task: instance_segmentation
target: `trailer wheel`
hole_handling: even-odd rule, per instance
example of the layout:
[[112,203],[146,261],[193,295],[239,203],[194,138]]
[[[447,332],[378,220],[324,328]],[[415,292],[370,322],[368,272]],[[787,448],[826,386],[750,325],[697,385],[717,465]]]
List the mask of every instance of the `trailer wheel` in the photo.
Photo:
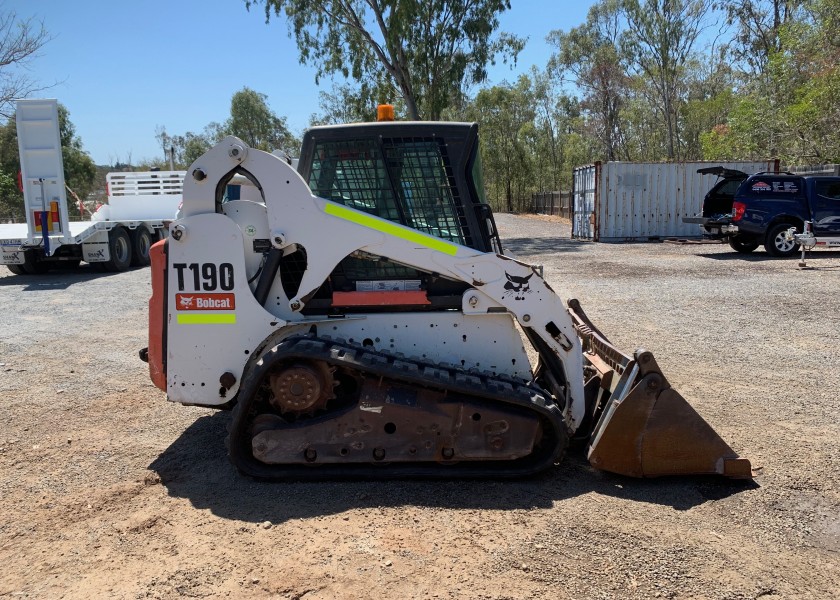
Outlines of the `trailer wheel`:
[[[778,257],[790,257],[797,253],[799,249],[799,244],[786,238],[786,231],[795,225],[788,223],[779,223],[768,230],[764,245],[767,252],[772,255]],[[801,232],[802,226],[796,226],[797,232]]]
[[22,265],[14,264],[8,264],[7,267],[13,274],[18,275],[25,275],[26,273]]
[[104,271],[115,272],[121,272],[127,270],[131,264],[132,260],[132,246],[130,237],[125,228],[119,226],[112,229],[109,233],[109,243],[110,259],[106,262],[102,263]]
[[140,267],[149,265],[151,261],[149,252],[152,244],[152,238],[148,229],[142,226],[141,225],[130,233],[131,241],[131,248],[132,252],[131,265]]
[[21,266],[26,274],[35,275],[39,275],[47,273],[51,267],[50,263],[45,261],[41,261],[34,251],[27,251],[24,253],[25,261]]

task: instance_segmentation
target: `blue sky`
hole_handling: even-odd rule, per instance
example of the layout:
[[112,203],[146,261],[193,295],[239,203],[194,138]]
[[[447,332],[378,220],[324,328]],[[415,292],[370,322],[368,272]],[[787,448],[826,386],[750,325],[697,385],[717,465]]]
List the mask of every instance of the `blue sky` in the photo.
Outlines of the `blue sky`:
[[[156,127],[163,126],[172,134],[201,130],[212,121],[223,121],[229,114],[230,97],[244,85],[265,94],[274,113],[286,117],[291,130],[300,134],[308,124],[310,115],[318,110],[318,92],[313,69],[299,64],[296,46],[288,37],[285,19],[273,19],[267,26],[260,6],[246,11],[243,0],[148,0],[139,3],[116,0],[3,0],[1,7],[17,12],[19,17],[40,17],[53,38],[31,64],[29,74],[43,84],[57,84],[36,96],[58,98],[67,108],[86,149],[98,165],[161,155],[154,136]],[[593,0],[512,0],[512,9],[501,15],[501,30],[530,38],[514,70],[502,64],[491,70],[491,83],[512,80],[535,64],[543,68],[551,51],[544,38],[553,29],[568,29],[582,23]],[[330,82],[322,82],[322,89],[330,90]]]

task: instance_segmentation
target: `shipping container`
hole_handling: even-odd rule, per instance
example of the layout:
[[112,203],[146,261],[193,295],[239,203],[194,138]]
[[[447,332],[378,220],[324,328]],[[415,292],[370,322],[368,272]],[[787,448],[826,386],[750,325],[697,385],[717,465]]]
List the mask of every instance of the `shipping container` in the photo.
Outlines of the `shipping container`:
[[705,194],[718,180],[715,176],[696,173],[698,169],[718,165],[750,174],[763,171],[778,171],[778,160],[765,161],[691,162],[672,163],[606,162],[575,168],[573,174],[573,199],[574,207],[572,237],[607,242],[653,241],[668,238],[698,238],[702,236],[697,225],[683,223],[681,218],[695,215],[700,212]]

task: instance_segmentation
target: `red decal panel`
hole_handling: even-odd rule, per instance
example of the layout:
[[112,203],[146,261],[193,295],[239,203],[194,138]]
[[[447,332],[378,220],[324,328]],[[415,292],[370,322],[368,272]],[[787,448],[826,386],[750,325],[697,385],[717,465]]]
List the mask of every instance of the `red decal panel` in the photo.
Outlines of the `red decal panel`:
[[183,311],[224,310],[231,310],[235,309],[235,294],[231,293],[178,293],[176,296],[176,310]]
[[332,306],[384,306],[427,305],[431,304],[425,291],[421,290],[413,291],[386,291],[364,292],[333,292]]

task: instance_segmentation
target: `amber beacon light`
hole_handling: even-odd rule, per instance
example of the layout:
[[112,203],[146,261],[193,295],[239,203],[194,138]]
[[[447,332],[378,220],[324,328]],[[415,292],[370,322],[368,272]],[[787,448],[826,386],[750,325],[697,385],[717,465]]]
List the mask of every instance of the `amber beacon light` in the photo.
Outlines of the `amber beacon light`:
[[381,104],[377,106],[377,121],[394,121],[395,117],[394,106],[390,104]]

